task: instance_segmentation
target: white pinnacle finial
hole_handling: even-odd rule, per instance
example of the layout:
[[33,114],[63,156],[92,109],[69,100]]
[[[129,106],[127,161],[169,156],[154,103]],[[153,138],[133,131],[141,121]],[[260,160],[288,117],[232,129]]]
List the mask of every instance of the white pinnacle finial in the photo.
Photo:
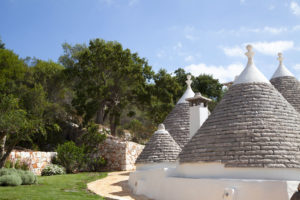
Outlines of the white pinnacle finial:
[[192,80],[191,79],[191,75],[187,75],[187,78],[186,83],[189,89],[190,87],[191,89]]
[[158,125],[158,130],[165,130],[165,128],[164,123],[163,125],[162,123]]
[[251,50],[253,49],[252,45],[248,45],[247,44],[246,49],[249,51],[244,54],[248,57],[248,63],[251,64],[253,63],[253,58],[255,53]]
[[282,65],[283,59],[284,59],[281,52],[280,53],[279,51],[277,60],[279,61],[280,65]]
[[278,56],[277,60],[279,61],[279,65],[277,69],[273,75],[271,79],[279,77],[289,76],[293,76],[293,74],[284,66],[283,61],[284,60],[283,55],[280,51],[278,54]]
[[248,57],[248,62],[245,68],[242,72],[234,81],[233,85],[244,83],[266,83],[270,84],[270,83],[266,77],[258,70],[253,61],[254,54],[256,54],[252,51],[253,47],[251,45],[247,45],[246,48],[249,51],[244,54]]

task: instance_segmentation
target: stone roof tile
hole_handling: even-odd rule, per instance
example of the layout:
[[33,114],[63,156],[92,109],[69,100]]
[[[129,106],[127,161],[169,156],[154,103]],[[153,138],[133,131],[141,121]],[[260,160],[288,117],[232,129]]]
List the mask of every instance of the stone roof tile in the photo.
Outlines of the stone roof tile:
[[272,85],[267,83],[243,83],[231,86],[210,116],[194,136],[183,149],[179,156],[181,163],[198,162],[221,162],[227,167],[258,167],[281,168],[300,168],[300,115]]
[[284,97],[300,114],[300,82],[293,76],[280,76],[282,77],[272,78],[270,81],[274,86]]
[[176,161],[180,152],[181,152],[181,149],[169,133],[170,132],[166,131],[163,124],[160,124],[158,130],[152,136],[149,141],[145,146],[145,147],[142,152],[138,157],[136,161],[137,164],[148,163],[172,162]]
[[166,129],[174,139],[178,145],[182,148],[184,147],[190,138],[189,139],[190,131],[190,118],[189,103],[179,103],[181,104],[176,104],[172,111],[170,112],[166,118],[163,123],[165,125]]

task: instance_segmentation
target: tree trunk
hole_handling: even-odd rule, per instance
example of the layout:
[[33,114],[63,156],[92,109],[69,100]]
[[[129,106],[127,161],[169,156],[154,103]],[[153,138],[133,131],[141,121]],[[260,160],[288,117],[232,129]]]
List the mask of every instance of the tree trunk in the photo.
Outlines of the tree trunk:
[[114,123],[115,119],[114,121],[115,117],[112,113],[110,116],[110,127],[111,135],[115,136],[116,134],[116,124]]
[[119,126],[120,118],[120,114],[118,113],[114,113],[110,115],[110,124],[111,134],[115,136],[116,135],[116,131],[118,124]]
[[96,119],[95,123],[98,124],[103,124],[104,120],[104,106],[100,105],[102,106],[100,107],[96,114]]
[[12,143],[14,144],[12,144],[8,147],[6,151],[2,157],[0,157],[0,168],[4,167],[5,162],[8,157],[15,146],[18,142],[17,140]]
[[5,136],[1,139],[0,140],[0,159],[4,156],[5,152],[5,148],[6,136]]

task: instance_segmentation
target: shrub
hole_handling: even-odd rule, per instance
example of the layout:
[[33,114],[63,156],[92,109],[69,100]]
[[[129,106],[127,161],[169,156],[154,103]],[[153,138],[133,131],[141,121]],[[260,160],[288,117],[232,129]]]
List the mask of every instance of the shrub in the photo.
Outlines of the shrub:
[[17,170],[18,175],[21,177],[22,181],[22,185],[30,185],[35,184],[37,183],[37,179],[36,174],[35,176],[32,172],[28,171],[21,170]]
[[[36,184],[37,182],[37,177],[32,172],[28,171],[20,170],[22,169],[17,170],[13,168],[7,169],[8,168],[4,168],[0,169],[0,185],[7,186],[12,186],[23,185],[27,185]],[[20,179],[20,183],[19,185],[19,181]]]
[[84,159],[84,149],[75,145],[75,143],[71,141],[67,142],[62,145],[59,145],[57,149],[57,158],[60,164],[64,167],[65,167],[67,173],[72,173],[78,171],[79,171]]
[[0,177],[3,176],[8,175],[12,175],[17,174],[17,170],[13,168],[7,169],[9,168],[1,168],[0,171]]
[[22,184],[22,180],[20,176],[17,174],[13,174],[9,175],[4,175],[0,177],[0,185],[3,186],[18,186]]
[[58,165],[53,164],[49,164],[51,165],[48,165],[42,170],[41,175],[43,176],[47,176],[58,175],[65,174],[65,169],[62,167]]
[[95,158],[90,156],[86,156],[85,160],[86,168],[89,172],[90,171],[94,172],[101,171],[106,164],[107,163],[105,159],[103,157],[99,157]]
[[19,160],[17,160],[14,165],[15,170],[16,169],[29,170],[29,165],[25,162],[24,161],[22,162]]
[[6,160],[5,164],[4,165],[5,168],[13,168],[13,162],[9,160]]

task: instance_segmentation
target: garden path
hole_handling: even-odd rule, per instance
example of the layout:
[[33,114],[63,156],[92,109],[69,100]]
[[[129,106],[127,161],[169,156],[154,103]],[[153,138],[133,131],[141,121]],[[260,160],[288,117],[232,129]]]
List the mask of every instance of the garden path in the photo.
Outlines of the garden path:
[[107,200],[150,200],[144,196],[138,195],[134,195],[131,191],[127,182],[128,182],[129,174],[131,172],[125,171],[121,171],[123,172],[113,172],[109,173],[107,177],[90,183],[88,183],[88,189],[97,194],[103,197]]

